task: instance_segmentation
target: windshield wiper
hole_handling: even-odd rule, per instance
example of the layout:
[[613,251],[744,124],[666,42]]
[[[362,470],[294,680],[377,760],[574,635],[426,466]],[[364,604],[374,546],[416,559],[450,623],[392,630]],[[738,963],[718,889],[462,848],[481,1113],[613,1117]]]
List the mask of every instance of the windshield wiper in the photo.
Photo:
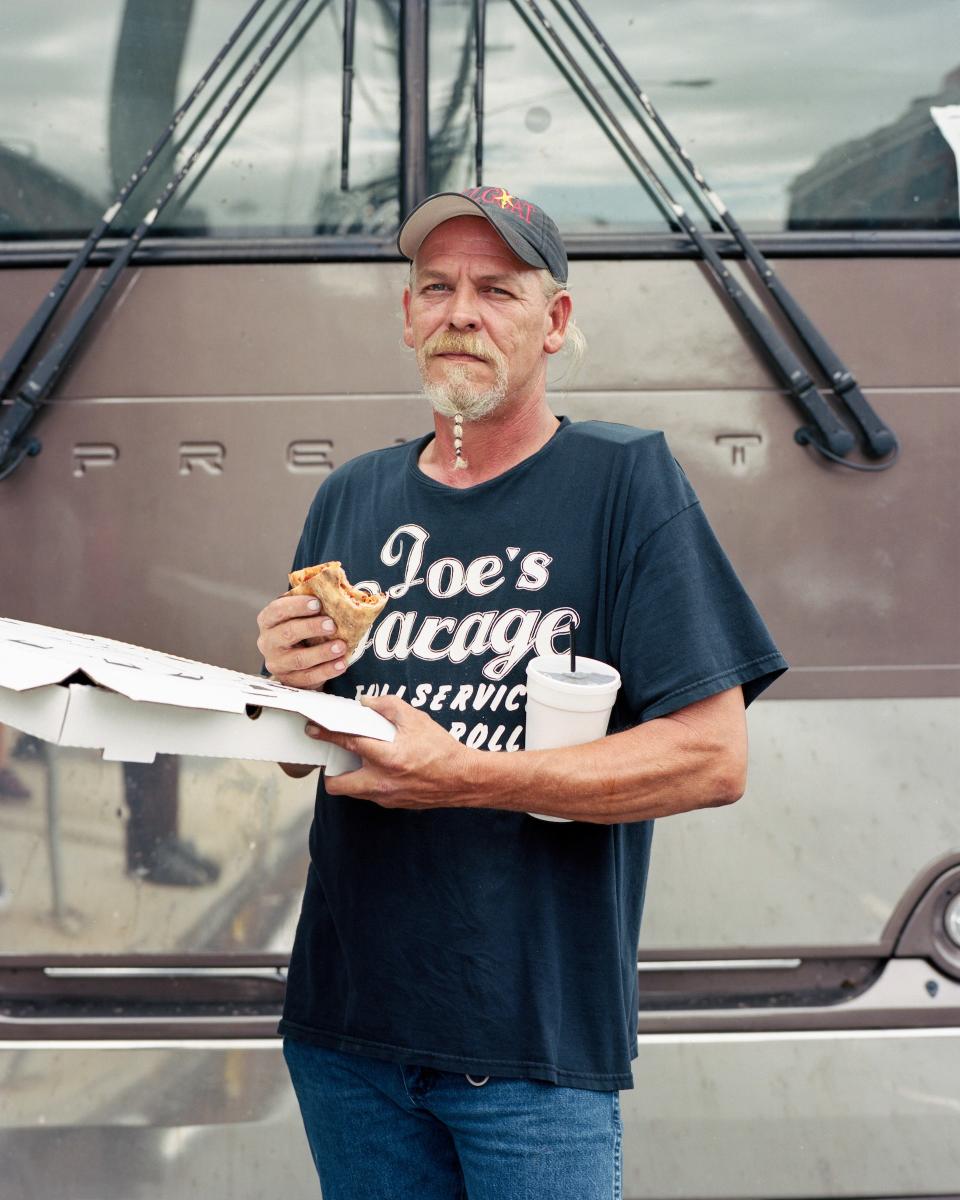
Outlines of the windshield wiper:
[[[249,113],[258,103],[261,96],[297,49],[315,23],[334,0],[319,0],[318,6],[310,16],[301,22],[293,37],[288,40],[282,52],[273,62],[269,71],[263,74],[258,84],[232,118],[231,123],[202,163],[178,193],[172,212],[171,221],[177,220],[211,171]],[[269,15],[254,39],[254,45],[288,1],[281,0],[274,11]],[[217,93],[218,97],[239,69],[236,62],[228,78],[222,82]],[[248,47],[243,56],[243,62],[248,57],[252,47]],[[194,127],[201,124],[199,117]]]
[[[42,448],[36,439],[25,440],[25,435],[95,314],[143,239],[220,126],[281,41],[309,0],[297,0],[292,10],[253,64],[179,170],[166,185],[153,206],[115,255],[109,267],[94,284],[51,347],[18,390],[13,403],[0,419],[0,480],[8,478],[27,456],[35,456]],[[10,376],[17,371],[66,292],[66,287],[50,292],[4,358],[4,364],[10,363]],[[236,39],[265,0],[257,0],[191,94],[194,98]],[[78,254],[89,254],[118,211],[121,203],[116,202],[107,211]],[[151,162],[182,116],[179,110],[148,156]],[[61,280],[72,271],[71,283],[84,262],[74,269],[76,258],[66,270]],[[143,167],[125,187],[127,196],[132,184],[147,168]],[[15,363],[14,347],[25,348]],[[43,321],[37,319],[49,306],[49,311]]]
[[[576,74],[568,63],[555,49],[551,41],[525,9],[525,0],[511,0],[512,5],[535,39],[558,70],[626,167],[644,190],[654,204],[659,206],[659,201],[640,164],[643,155],[588,77],[581,86],[582,71]],[[663,213],[672,232],[679,232],[680,228],[672,214]],[[552,39],[559,40],[549,23],[544,20]]]
[[474,97],[475,119],[475,184],[482,187],[484,116],[484,76],[486,0],[475,0],[474,23],[475,55],[475,84]]
[[637,146],[627,137],[600,95],[596,86],[580,65],[564,41],[534,0],[513,0],[514,5],[525,3],[593,99],[595,104],[609,114],[608,118],[627,141],[656,201],[670,223],[676,223],[693,243],[763,349],[770,364],[808,421],[815,427],[816,433],[812,435],[830,454],[840,457],[849,453],[855,443],[853,436],[825,401],[800,361],[766,316],[744,291],[712,245],[703,236],[693,223],[682,206],[676,201]]
[[[83,244],[0,361],[0,396],[4,395],[10,382],[20,371],[24,362],[51,321],[64,297],[128,199],[138,186],[210,79],[266,0],[256,0],[213,59],[130,178],[123,186]],[[0,451],[0,464],[4,456]]]
[[[836,397],[847,409],[863,435],[866,452],[874,459],[892,455],[888,462],[868,467],[845,461],[840,464],[855,469],[885,469],[895,461],[900,446],[894,433],[881,419],[864,396],[856,380],[797,301],[780,281],[771,266],[694,164],[644,92],[578,0],[567,1],[606,55],[638,103],[640,108],[629,106],[647,134],[657,143],[651,128],[651,123],[668,144],[685,173],[694,181],[697,191],[690,194],[703,196],[717,217],[729,231],[828,381]],[[553,0],[554,6],[623,97],[623,91],[558,0]],[[798,430],[796,439],[802,444],[810,444],[836,461],[837,448],[827,443],[826,448],[807,430]]]
[[343,62],[342,73],[341,158],[341,173],[340,188],[345,192],[349,190],[350,131],[352,115],[352,97],[354,70],[354,50],[356,19],[356,0],[344,0]]

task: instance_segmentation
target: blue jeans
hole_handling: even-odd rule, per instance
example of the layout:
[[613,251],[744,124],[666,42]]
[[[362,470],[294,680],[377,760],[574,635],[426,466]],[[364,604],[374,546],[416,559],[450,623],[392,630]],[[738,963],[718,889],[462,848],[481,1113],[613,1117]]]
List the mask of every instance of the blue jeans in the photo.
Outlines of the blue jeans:
[[331,1050],[286,1037],[284,1051],[325,1200],[607,1200],[622,1200],[621,1123],[618,1092],[576,1089],[527,1079],[486,1078],[397,1064]]

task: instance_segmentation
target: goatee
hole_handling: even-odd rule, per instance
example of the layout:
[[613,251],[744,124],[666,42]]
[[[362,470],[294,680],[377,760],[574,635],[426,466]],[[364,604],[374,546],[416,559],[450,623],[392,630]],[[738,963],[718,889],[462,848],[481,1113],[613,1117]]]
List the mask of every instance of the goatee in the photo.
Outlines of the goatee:
[[[489,415],[502,405],[507,395],[507,371],[505,358],[496,348],[486,343],[475,334],[446,331],[434,335],[419,349],[417,359],[423,381],[424,393],[436,412],[447,417],[461,416],[464,421],[477,421]],[[481,385],[471,379],[468,364],[452,363],[445,367],[445,377],[437,382],[427,379],[427,368],[430,359],[444,353],[468,354],[489,363],[494,367],[496,374],[492,384]]]

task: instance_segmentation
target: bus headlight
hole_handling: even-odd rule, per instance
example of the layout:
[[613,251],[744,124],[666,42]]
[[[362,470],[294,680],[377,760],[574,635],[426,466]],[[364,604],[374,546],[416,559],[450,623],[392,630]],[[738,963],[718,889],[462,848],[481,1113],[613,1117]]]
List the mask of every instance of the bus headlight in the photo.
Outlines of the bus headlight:
[[944,915],[944,924],[947,935],[956,946],[960,947],[960,893],[948,903]]

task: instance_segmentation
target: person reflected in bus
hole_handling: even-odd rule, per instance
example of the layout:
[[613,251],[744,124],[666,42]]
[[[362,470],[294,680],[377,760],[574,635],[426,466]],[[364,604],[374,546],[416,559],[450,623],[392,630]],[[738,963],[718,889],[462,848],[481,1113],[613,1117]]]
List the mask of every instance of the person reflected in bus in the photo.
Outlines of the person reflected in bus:
[[129,814],[125,830],[126,866],[128,874],[154,884],[178,887],[199,887],[216,882],[220,874],[220,867],[216,860],[199,852],[194,843],[181,837],[179,831],[179,789],[180,773],[178,756],[160,754],[152,764],[123,763],[124,795]]
[[30,800],[32,793],[20,776],[10,765],[12,742],[11,736],[6,726],[0,723],[0,802],[19,804],[25,803]]
[[[0,803],[15,804],[19,805],[26,803],[30,800],[32,793],[20,777],[9,764],[12,740],[6,726],[0,723]],[[5,883],[2,867],[0,864],[0,911],[10,906],[11,894]]]
[[[565,249],[556,225],[538,205],[497,186],[431,196],[406,218],[398,246],[412,266],[403,297],[404,341],[414,350],[433,417],[432,434],[352,460],[326,477],[307,515],[293,569],[338,559],[361,590],[386,592],[390,601],[352,660],[315,599],[290,595],[273,600],[260,612],[258,645],[267,670],[282,683],[361,699],[396,726],[394,742],[335,733],[311,724],[306,731],[360,755],[361,768],[319,781],[304,900],[292,951],[283,1015],[284,1051],[325,1200],[450,1200],[464,1196],[596,1200],[620,1194],[620,1090],[632,1087],[639,1005],[636,957],[654,818],[735,802],[746,787],[745,707],[787,667],[711,530],[692,488],[660,432],[553,415],[546,397],[547,363],[576,333]],[[623,680],[607,736],[578,746],[523,751],[525,667],[535,655],[565,652],[575,631],[578,654],[616,667]],[[627,338],[637,312],[608,312],[609,325]],[[365,331],[372,351],[384,331]]]

